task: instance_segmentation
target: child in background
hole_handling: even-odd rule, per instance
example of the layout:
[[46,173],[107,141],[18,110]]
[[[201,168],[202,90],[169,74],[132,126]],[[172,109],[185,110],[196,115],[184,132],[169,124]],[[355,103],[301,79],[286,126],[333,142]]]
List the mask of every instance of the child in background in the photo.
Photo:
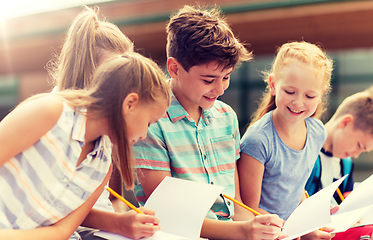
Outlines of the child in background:
[[[71,89],[82,89],[89,86],[96,68],[108,58],[129,52],[133,52],[133,44],[120,30],[117,26],[109,22],[99,20],[98,16],[99,10],[97,7],[94,9],[84,6],[82,11],[73,21],[67,33],[60,55],[49,61],[46,68],[55,82],[55,86],[52,92],[56,92],[60,90]],[[114,197],[109,200],[110,192],[104,191],[95,205],[96,209],[114,212],[114,208],[118,211],[122,211],[121,207],[123,203]],[[113,165],[113,172],[110,181],[110,187],[120,194],[122,193],[122,183],[117,169]]]
[[[76,239],[81,238],[74,232],[88,214],[109,179],[111,167],[111,147],[114,146],[114,162],[121,171],[126,187],[133,187],[133,173],[131,153],[131,145],[141,138],[145,138],[148,126],[156,121],[162,116],[169,105],[170,93],[162,71],[154,62],[138,54],[132,53],[108,60],[97,69],[89,89],[79,90],[66,90],[53,94],[43,94],[29,99],[21,104],[0,122],[0,239]],[[138,228],[135,239],[152,236],[159,228],[157,219],[151,215],[137,214],[138,222],[143,223]]]
[[[139,181],[135,187],[135,196],[142,205],[165,176],[170,176],[204,183],[225,186],[224,193],[240,201],[235,163],[239,155],[239,134],[237,117],[232,108],[216,99],[228,88],[230,76],[239,62],[249,60],[253,57],[235,37],[230,28],[217,9],[205,9],[185,6],[176,15],[171,18],[167,26],[167,68],[171,78],[170,85],[173,93],[171,106],[164,117],[150,127],[146,139],[142,140],[134,146],[137,163],[137,174]],[[201,237],[212,239],[274,239],[280,234],[282,221],[277,215],[270,215],[254,217],[252,213],[238,206],[234,206],[232,201],[219,197],[211,208],[202,226]]]
[[[350,174],[339,187],[340,191],[345,197],[353,188],[354,183],[353,176],[353,163],[351,157],[356,158],[363,152],[369,152],[373,150],[373,85],[364,91],[356,93],[348,97],[340,104],[335,113],[325,125],[328,136],[318,157],[312,172],[306,184],[306,191],[311,195],[334,182],[335,181],[346,174]],[[371,239],[373,229],[373,225],[368,225],[357,228],[353,228],[341,233],[337,233],[333,239],[348,239],[350,240]],[[341,200],[337,193],[334,194],[333,205],[341,204]]]
[[[58,90],[73,89],[80,89],[89,87],[94,73],[97,67],[107,59],[128,52],[133,52],[133,44],[120,30],[117,26],[109,22],[99,20],[98,15],[98,8],[92,9],[85,6],[82,12],[73,21],[67,33],[66,39],[59,56],[49,62],[47,69],[54,80],[56,86],[52,92],[58,92]],[[132,211],[127,212],[127,207],[119,200],[112,196],[105,190],[99,198],[84,223],[88,228],[80,227],[78,231],[83,240],[102,239],[93,235],[96,229],[119,233],[127,237],[134,238],[137,234],[136,226],[143,224],[139,219],[132,217],[137,215]],[[111,188],[121,195],[123,187],[119,171],[114,164],[109,184]],[[142,210],[150,214],[150,210]],[[115,219],[116,224],[112,224]]]
[[60,55],[48,63],[47,68],[55,83],[59,90],[70,89],[82,89],[90,85],[94,73],[97,67],[107,59],[111,57],[133,51],[133,44],[120,30],[117,26],[109,22],[99,20],[98,15],[98,8],[92,9],[85,6],[83,10],[73,21],[67,33],[66,39],[63,45]]
[[300,203],[304,192],[304,186],[311,172],[317,156],[326,138],[327,134],[321,121],[317,119],[324,109],[323,104],[323,99],[329,90],[332,68],[332,62],[318,46],[303,41],[287,43],[281,46],[273,63],[271,71],[266,73],[265,80],[268,84],[260,106],[253,116],[253,121],[242,138],[241,143],[241,157],[237,163],[241,196],[244,203],[262,213],[273,213],[286,220]]

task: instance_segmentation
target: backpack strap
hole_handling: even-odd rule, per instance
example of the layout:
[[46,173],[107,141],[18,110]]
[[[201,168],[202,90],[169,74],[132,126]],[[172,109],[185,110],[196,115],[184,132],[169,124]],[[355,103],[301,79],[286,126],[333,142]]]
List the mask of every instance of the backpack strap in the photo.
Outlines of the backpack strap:
[[348,158],[341,159],[341,176],[343,176],[347,174],[349,174],[345,180],[343,182],[343,189],[346,189],[347,185],[351,180],[349,179],[352,179],[353,163],[351,157],[346,157]]
[[310,196],[312,195],[321,189],[321,164],[320,157],[319,154],[314,165],[313,169],[309,178],[307,181],[305,188],[308,193]]

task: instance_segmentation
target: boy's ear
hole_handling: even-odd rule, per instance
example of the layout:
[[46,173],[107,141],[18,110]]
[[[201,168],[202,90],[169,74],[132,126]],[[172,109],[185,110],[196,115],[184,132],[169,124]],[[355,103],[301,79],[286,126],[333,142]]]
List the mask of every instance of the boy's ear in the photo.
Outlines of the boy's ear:
[[339,127],[343,129],[344,128],[348,125],[351,124],[353,124],[354,120],[353,116],[349,114],[348,114],[344,116],[343,116],[341,120],[340,119]]
[[273,74],[272,76],[271,74],[268,78],[270,90],[270,94],[274,96],[275,94],[275,82]]
[[169,57],[167,60],[167,69],[170,76],[170,77],[174,79],[177,78],[179,71],[179,64],[177,60],[173,57]]
[[136,106],[139,104],[139,97],[137,93],[129,93],[125,98],[122,105],[122,114],[125,115],[129,112]]

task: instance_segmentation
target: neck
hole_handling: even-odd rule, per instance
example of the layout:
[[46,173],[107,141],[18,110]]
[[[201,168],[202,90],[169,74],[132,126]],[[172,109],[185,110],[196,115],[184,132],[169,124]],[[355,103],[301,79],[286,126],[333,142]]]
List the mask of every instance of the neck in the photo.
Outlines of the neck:
[[175,83],[178,82],[174,80],[171,82],[172,86],[172,91],[175,96],[179,102],[180,104],[186,111],[194,121],[198,124],[199,119],[201,115],[202,111],[201,107],[189,101],[181,92],[178,85]]
[[104,135],[109,135],[108,133],[108,129],[107,120],[102,118],[97,118],[87,117],[86,125],[86,129],[85,138],[86,143],[90,143],[93,142],[100,137]]
[[327,132],[327,138],[323,146],[323,148],[325,151],[332,152],[332,139],[333,127],[331,123],[329,122],[325,124],[325,128]]
[[289,136],[293,136],[299,133],[299,131],[302,131],[303,132],[305,125],[305,121],[300,121],[296,123],[290,123],[280,117],[277,111],[277,109],[276,108],[273,112],[272,117],[273,123],[277,132],[280,133],[280,132],[285,135],[291,137]]

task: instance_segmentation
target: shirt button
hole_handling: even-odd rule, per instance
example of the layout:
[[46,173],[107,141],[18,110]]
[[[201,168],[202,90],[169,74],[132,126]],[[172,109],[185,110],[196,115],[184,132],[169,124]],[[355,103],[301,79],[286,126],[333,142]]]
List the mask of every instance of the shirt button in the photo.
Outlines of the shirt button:
[[215,183],[211,181],[212,186],[213,184]]
[[207,157],[205,154],[204,157],[205,161]]
[[229,202],[228,200],[227,203],[230,207],[231,203],[230,200]]

